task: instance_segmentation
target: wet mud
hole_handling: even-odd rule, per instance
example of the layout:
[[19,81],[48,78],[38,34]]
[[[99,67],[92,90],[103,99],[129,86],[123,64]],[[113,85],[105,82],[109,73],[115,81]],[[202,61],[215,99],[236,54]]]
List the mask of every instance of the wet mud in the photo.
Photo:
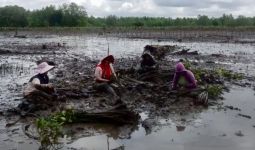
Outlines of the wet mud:
[[[136,123],[131,125],[117,126],[106,124],[98,124],[94,123],[84,124],[67,125],[65,128],[67,136],[61,139],[64,144],[63,149],[71,148],[76,149],[89,148],[104,149],[108,146],[98,147],[95,145],[86,146],[83,142],[87,143],[104,140],[105,144],[110,143],[111,149],[148,149],[147,146],[140,147],[137,142],[147,143],[155,136],[162,140],[154,143],[160,148],[165,149],[169,144],[162,144],[165,136],[164,131],[171,133],[175,137],[167,136],[169,140],[170,145],[177,149],[181,149],[185,144],[181,144],[184,139],[179,133],[192,133],[185,142],[192,143],[192,135],[203,142],[202,137],[209,138],[207,133],[206,126],[209,126],[210,131],[217,131],[216,126],[210,125],[210,119],[215,122],[219,121],[213,115],[215,110],[217,117],[227,111],[229,114],[225,119],[229,117],[236,122],[246,118],[249,122],[244,125],[250,128],[233,127],[231,131],[223,129],[218,134],[222,137],[229,137],[231,133],[231,139],[237,140],[232,136],[254,138],[254,132],[246,135],[254,123],[254,110],[250,109],[244,111],[244,109],[250,105],[243,106],[238,102],[231,102],[229,98],[223,95],[223,99],[210,99],[208,108],[201,105],[195,105],[192,97],[180,96],[179,98],[174,92],[170,90],[170,85],[173,77],[174,69],[174,65],[178,59],[188,59],[195,68],[201,68],[212,69],[221,67],[244,74],[244,79],[237,81],[234,80],[224,81],[225,93],[231,92],[233,86],[240,90],[254,87],[254,78],[252,75],[255,69],[251,63],[253,62],[254,48],[252,45],[237,46],[242,48],[247,47],[248,51],[238,50],[231,52],[214,51],[218,45],[212,44],[212,51],[206,49],[210,43],[201,43],[205,50],[203,51],[195,46],[199,44],[181,44],[169,42],[159,42],[156,40],[148,41],[138,41],[143,44],[131,45],[134,52],[139,46],[139,52],[131,56],[132,52],[126,57],[122,57],[125,52],[125,48],[122,49],[123,52],[113,50],[117,57],[115,65],[118,74],[119,82],[116,89],[121,96],[121,100],[129,110],[136,113],[140,116]],[[32,68],[35,68],[37,61],[51,61],[56,64],[56,68],[52,74],[51,79],[60,95],[65,95],[62,101],[56,102],[57,107],[49,108],[45,110],[34,112],[37,115],[45,116],[63,109],[68,106],[80,111],[84,111],[92,113],[99,112],[104,112],[114,107],[108,103],[112,99],[107,93],[99,93],[93,89],[94,81],[93,77],[94,69],[101,56],[105,54],[105,51],[98,51],[97,56],[90,57],[86,51],[80,53],[75,50],[85,46],[76,46],[72,43],[63,45],[65,37],[60,40],[52,42],[43,42],[35,44],[25,44],[18,39],[18,44],[11,44],[5,41],[0,44],[4,46],[0,50],[1,64],[0,68],[1,74],[1,128],[3,143],[1,148],[32,149],[39,148],[39,144],[25,135],[22,128],[29,122],[33,124],[34,117],[29,116],[20,120],[18,123],[10,127],[5,127],[6,124],[17,120],[17,116],[9,115],[5,110],[14,108],[23,100],[22,95],[22,87],[34,73]],[[160,70],[154,76],[144,77],[137,73],[138,65],[140,61],[140,55],[143,51],[144,46],[151,45],[172,45],[171,49],[163,54],[155,54],[160,65]],[[205,147],[211,149],[213,145],[201,145],[197,141],[198,145],[191,147],[201,149]],[[226,44],[227,49],[231,49],[232,44]],[[229,148],[241,148],[236,145],[233,145]],[[8,147],[8,143],[15,143],[12,147]],[[127,44],[136,42],[128,39]],[[113,49],[121,49],[118,44]],[[247,149],[254,146],[251,142]],[[121,40],[112,38],[113,42]],[[220,139],[216,138],[214,144]],[[244,104],[250,104],[249,100]],[[78,40],[84,39],[80,36]],[[12,141],[12,136],[16,141]],[[148,135],[146,138],[142,135]],[[100,36],[98,42],[100,44]],[[226,126],[222,124],[222,128]]]

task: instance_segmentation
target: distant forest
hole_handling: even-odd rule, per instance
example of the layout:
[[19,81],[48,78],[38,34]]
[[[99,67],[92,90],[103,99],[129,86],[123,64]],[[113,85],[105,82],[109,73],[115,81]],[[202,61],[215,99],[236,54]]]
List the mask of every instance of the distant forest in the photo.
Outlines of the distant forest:
[[198,15],[197,18],[178,18],[152,17],[119,17],[112,15],[105,17],[98,17],[88,16],[85,8],[74,3],[64,4],[58,7],[57,7],[51,5],[41,9],[31,11],[18,6],[10,6],[0,7],[0,27],[248,27],[255,26],[255,17],[248,17],[242,16],[234,17],[230,14],[225,14],[221,17],[216,18],[203,15]]

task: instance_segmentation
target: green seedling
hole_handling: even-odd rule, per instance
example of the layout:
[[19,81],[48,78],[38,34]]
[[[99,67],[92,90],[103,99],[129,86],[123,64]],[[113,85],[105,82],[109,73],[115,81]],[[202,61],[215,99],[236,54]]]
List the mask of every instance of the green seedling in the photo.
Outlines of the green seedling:
[[206,89],[206,90],[208,93],[208,97],[211,99],[216,99],[220,97],[223,92],[223,86],[221,85],[208,85]]
[[39,149],[54,149],[52,150],[59,149],[55,146],[59,145],[58,138],[62,136],[63,136],[62,127],[63,125],[67,123],[71,123],[74,118],[74,115],[73,110],[67,110],[65,111],[59,112],[49,117],[45,118],[40,118],[36,120],[36,122],[37,132],[38,132],[41,145],[41,148]]

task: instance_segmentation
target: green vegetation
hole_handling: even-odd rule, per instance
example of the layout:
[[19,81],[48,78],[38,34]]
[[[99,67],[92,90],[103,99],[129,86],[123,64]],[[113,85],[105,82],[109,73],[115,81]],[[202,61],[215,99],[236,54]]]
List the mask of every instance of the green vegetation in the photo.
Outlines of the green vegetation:
[[231,14],[229,15],[223,14],[223,16],[218,18],[210,18],[204,15],[200,15],[196,18],[180,18],[172,19],[174,18],[156,17],[119,17],[112,15],[102,18],[97,18],[92,16],[88,17],[87,13],[84,7],[78,5],[74,3],[64,4],[57,8],[51,5],[41,9],[37,10],[30,11],[18,6],[10,6],[0,7],[0,27],[245,27],[251,27],[255,26],[255,17],[251,17],[239,16],[235,19]]
[[191,64],[193,63],[187,59],[183,60],[183,62],[185,67],[193,72],[195,77],[198,82],[198,84],[205,87],[205,89],[208,93],[208,97],[211,99],[216,99],[218,98],[222,95],[224,88],[225,90],[224,81],[229,81],[242,80],[243,78],[243,74],[239,73],[236,73],[232,71],[224,69],[225,68],[218,68],[210,70],[211,69],[205,69],[197,68]]
[[229,70],[223,69],[224,68],[220,68],[215,70],[214,69],[214,73],[219,76],[222,77],[223,77],[228,80],[239,80],[243,79],[243,75],[239,73],[235,73]]
[[71,4],[64,4],[58,8],[54,6],[48,6],[39,10],[30,11],[18,6],[10,6],[0,7],[0,27],[48,27],[52,26],[71,27],[82,27],[87,25],[87,13],[84,8],[84,7],[78,5],[74,3],[69,3]]
[[0,8],[0,27],[23,27],[28,26],[28,15],[29,15],[27,11],[23,8],[18,6],[8,6]]
[[193,69],[195,68],[192,68],[191,60],[190,62],[186,57],[183,61],[183,63],[186,69],[190,70],[191,68]]
[[62,126],[67,123],[72,123],[74,116],[73,110],[67,110],[55,114],[47,118],[40,118],[36,120],[36,125],[40,140],[41,144],[41,149],[57,149],[58,142],[58,138],[62,136],[63,136],[62,130]]
[[207,86],[206,90],[208,93],[208,97],[212,99],[216,99],[220,97],[219,96],[223,93],[223,86],[218,84],[211,84],[213,85],[208,85],[208,88]]
[[192,69],[192,73],[193,72],[195,77],[198,82],[198,83],[202,84],[204,82],[202,81],[204,77],[205,76],[208,74],[209,74],[207,70],[199,69]]
[[231,80],[239,80],[243,79],[243,74],[239,73],[236,73],[230,70],[227,70],[223,68],[217,68],[212,70],[208,70],[194,67],[192,64],[192,62],[187,59],[183,60],[183,62],[186,69],[191,70],[192,70],[197,81],[201,83],[204,81],[201,81],[205,79],[210,80],[218,80],[222,79],[230,81]]

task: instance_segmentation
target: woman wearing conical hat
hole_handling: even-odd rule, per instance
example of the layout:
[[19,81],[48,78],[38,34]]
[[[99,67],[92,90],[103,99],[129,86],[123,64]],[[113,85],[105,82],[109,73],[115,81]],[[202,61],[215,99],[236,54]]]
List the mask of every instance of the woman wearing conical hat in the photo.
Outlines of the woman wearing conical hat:
[[36,75],[35,75],[31,78],[30,79],[26,86],[23,95],[24,93],[24,98],[30,103],[38,103],[43,104],[52,101],[54,98],[53,93],[54,95],[55,91],[52,84],[50,83],[49,82],[48,72],[54,68],[54,66],[50,65],[46,62],[43,62],[39,64],[36,69]]

